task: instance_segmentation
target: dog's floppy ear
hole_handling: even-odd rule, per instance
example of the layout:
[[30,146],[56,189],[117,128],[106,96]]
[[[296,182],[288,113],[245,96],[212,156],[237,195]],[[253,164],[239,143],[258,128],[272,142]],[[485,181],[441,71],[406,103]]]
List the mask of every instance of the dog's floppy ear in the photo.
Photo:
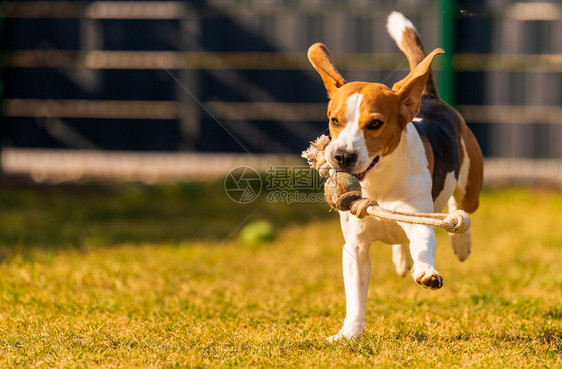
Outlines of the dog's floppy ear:
[[320,43],[314,43],[308,50],[308,59],[316,70],[320,75],[325,85],[329,98],[331,98],[337,89],[347,83],[347,82],[338,72],[333,62],[330,54],[326,46]]
[[418,114],[422,94],[431,70],[431,63],[436,55],[444,53],[444,50],[437,48],[424,58],[407,77],[393,85],[392,89],[400,98],[399,112],[405,119],[405,123],[409,122]]

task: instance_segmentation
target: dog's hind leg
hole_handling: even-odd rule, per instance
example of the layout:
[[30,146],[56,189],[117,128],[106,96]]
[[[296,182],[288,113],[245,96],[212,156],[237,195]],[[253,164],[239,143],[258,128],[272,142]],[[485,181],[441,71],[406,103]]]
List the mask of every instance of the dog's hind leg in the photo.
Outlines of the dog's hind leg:
[[[458,234],[449,233],[450,240],[453,251],[460,261],[466,260],[470,254],[472,242],[471,237],[471,231],[470,229],[465,232],[466,233]],[[448,208],[450,213],[460,208],[459,203],[453,195],[448,202]]]
[[[457,185],[452,197],[448,200],[448,208],[450,213],[457,209],[461,209],[469,213],[473,213],[478,208],[479,202],[479,196],[482,186],[483,161],[481,152],[474,136],[461,117],[459,126],[461,139],[460,140],[459,153],[462,161]],[[463,261],[467,259],[471,251],[471,231],[469,230],[462,234],[449,234],[452,247],[459,260]]]
[[413,265],[413,261],[411,257],[409,248],[409,244],[394,244],[393,247],[393,254],[392,258],[396,269],[397,274],[403,277],[409,272]]

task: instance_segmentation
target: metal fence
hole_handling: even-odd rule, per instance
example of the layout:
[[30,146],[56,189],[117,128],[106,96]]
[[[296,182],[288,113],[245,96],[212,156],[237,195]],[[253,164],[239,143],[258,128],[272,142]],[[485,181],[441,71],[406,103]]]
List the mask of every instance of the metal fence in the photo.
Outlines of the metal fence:
[[[218,0],[189,2],[171,1],[90,1],[3,1],[0,6],[4,19],[2,80],[4,87],[2,144],[11,161],[22,149],[65,149],[75,157],[82,150],[164,151],[175,152],[240,152],[282,154],[298,153],[326,128],[325,93],[319,79],[306,59],[306,49],[314,42],[324,42],[330,49],[341,72],[349,80],[383,81],[389,85],[406,75],[407,63],[385,31],[386,16],[393,8],[401,11],[415,23],[428,50],[442,45],[443,3],[448,1],[280,1],[237,1]],[[562,159],[562,5],[558,2],[518,2],[497,0],[454,2],[454,30],[456,34],[455,50],[449,50],[455,72],[455,94],[447,96],[467,119],[488,158]],[[435,65],[437,82],[443,82],[443,62]]]

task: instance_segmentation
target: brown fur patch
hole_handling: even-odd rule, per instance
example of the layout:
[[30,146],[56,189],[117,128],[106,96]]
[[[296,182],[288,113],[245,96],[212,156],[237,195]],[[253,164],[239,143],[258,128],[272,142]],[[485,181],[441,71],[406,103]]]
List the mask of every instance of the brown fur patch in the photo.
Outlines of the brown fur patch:
[[409,73],[407,77],[398,82],[393,85],[392,90],[396,92],[401,98],[399,107],[401,114],[405,116],[408,123],[418,114],[422,94],[425,90],[427,78],[431,73],[431,64],[435,56],[444,53],[443,49],[437,48],[428,55]]
[[[318,43],[311,46],[308,51],[309,60],[323,79],[330,101],[328,107],[328,117],[332,123],[337,120],[337,124],[330,123],[330,134],[333,139],[337,138],[347,124],[352,112],[347,112],[347,97],[359,92],[363,96],[360,105],[359,128],[364,136],[369,156],[391,154],[399,144],[402,131],[418,112],[422,93],[428,76],[431,72],[431,64],[435,56],[445,51],[441,49],[435,49],[414,68],[407,77],[396,83],[391,90],[387,86],[378,83],[356,82],[347,83],[336,69],[328,50],[323,44]],[[376,129],[372,128],[371,122],[376,119],[382,121],[383,125]]]
[[332,97],[339,87],[343,86],[347,82],[339,73],[333,62],[332,58],[326,46],[320,43],[315,43],[308,49],[308,57],[310,62],[320,75],[325,85],[329,97]]
[[[407,57],[410,66],[410,70],[414,70],[419,63],[425,58],[426,54],[422,43],[417,32],[411,28],[405,28],[402,35],[402,41],[400,47]],[[423,94],[426,95],[438,97],[437,89],[434,80],[432,72],[430,70]]]
[[[386,86],[378,83],[352,82],[341,87],[334,95],[328,106],[328,115],[329,119],[336,118],[340,125],[336,127],[330,124],[330,134],[332,139],[336,139],[347,123],[352,112],[347,112],[347,98],[356,93],[362,94],[362,99],[359,114],[359,128],[365,137],[366,146],[370,156],[379,155],[387,155],[393,152],[400,142],[401,133],[405,126],[404,118],[398,113],[398,107],[400,104],[400,97]],[[370,124],[375,119],[381,120],[383,124],[380,128],[375,129],[370,128]]]
[[431,176],[433,177],[434,167],[434,157],[433,150],[431,144],[428,139],[424,136],[419,136],[421,137],[425,152],[428,163],[428,168]]
[[[462,209],[470,213],[476,211],[479,205],[479,195],[482,188],[483,180],[483,158],[481,150],[475,137],[462,117],[460,117],[460,126],[459,137],[463,141],[470,161],[468,176],[463,198],[457,200],[461,205]],[[458,149],[462,152],[462,147],[460,144]],[[463,153],[461,153],[461,164],[463,159]]]

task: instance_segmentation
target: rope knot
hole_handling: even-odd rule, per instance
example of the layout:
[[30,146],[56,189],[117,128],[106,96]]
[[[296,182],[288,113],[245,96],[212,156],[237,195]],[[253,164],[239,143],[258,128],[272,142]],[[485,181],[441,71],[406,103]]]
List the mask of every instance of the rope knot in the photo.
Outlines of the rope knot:
[[325,157],[325,150],[330,142],[330,138],[326,135],[322,135],[312,142],[310,146],[307,150],[303,151],[301,156],[307,160],[309,165],[313,168],[317,169],[321,177],[327,178],[330,177],[330,167]]
[[377,201],[366,198],[362,198],[357,200],[352,203],[349,211],[358,218],[361,219],[366,218],[364,217],[368,215],[368,208],[371,206],[378,206],[378,205]]
[[447,232],[452,233],[460,234],[466,232],[470,228],[471,224],[471,220],[468,214],[464,210],[457,209],[452,213],[447,216],[444,220],[444,228]]

